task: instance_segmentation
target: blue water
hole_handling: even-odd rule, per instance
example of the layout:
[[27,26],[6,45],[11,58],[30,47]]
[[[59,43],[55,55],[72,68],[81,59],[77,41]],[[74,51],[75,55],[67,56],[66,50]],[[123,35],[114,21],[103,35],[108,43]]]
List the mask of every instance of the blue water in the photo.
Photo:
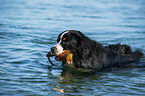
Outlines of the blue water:
[[77,73],[73,73],[69,72],[64,73],[62,69],[61,63],[56,61],[52,57],[52,62],[56,64],[52,67],[45,56],[50,49],[56,42],[57,35],[61,32],[68,29],[79,30],[92,39],[97,41],[105,45],[119,43],[123,44],[127,44],[131,46],[133,50],[137,49],[141,49],[145,55],[145,0],[78,0],[13,0],[0,0],[0,95],[3,96],[76,96],[131,96],[129,95],[141,96],[145,95],[145,58],[142,58],[139,63],[139,67],[118,68],[102,73],[83,75]]

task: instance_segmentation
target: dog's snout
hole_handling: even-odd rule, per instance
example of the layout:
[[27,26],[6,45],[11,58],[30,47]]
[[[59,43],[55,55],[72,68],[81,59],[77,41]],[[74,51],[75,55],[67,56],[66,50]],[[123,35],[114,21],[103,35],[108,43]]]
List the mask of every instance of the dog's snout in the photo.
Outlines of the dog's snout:
[[51,48],[51,52],[56,55],[57,55],[63,52],[63,49],[61,45],[59,44],[57,44]]
[[56,47],[52,47],[51,50],[52,53],[54,53],[56,49]]

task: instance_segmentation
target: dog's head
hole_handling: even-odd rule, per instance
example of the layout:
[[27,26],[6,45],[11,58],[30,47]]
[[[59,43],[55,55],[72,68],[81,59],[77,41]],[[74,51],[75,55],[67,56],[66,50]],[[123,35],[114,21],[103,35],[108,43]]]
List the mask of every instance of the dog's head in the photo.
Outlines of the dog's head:
[[70,52],[74,52],[76,48],[77,44],[78,46],[79,41],[82,37],[80,36],[83,34],[78,31],[72,30],[67,30],[69,31],[65,31],[59,34],[57,40],[57,44],[52,47],[51,50],[54,55],[58,55],[64,52],[64,50],[69,50]]

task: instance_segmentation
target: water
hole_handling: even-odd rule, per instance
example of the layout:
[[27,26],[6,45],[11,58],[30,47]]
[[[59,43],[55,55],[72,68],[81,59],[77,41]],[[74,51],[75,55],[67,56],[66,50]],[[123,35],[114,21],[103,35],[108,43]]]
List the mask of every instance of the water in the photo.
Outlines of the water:
[[0,0],[0,95],[3,96],[71,96],[75,95],[78,96],[128,96],[132,95],[141,96],[145,95],[145,67],[143,67],[145,64],[145,58],[142,58],[138,65],[141,67],[118,68],[107,72],[93,74],[89,74],[83,75],[80,73],[73,73],[69,71],[64,71],[62,68],[61,63],[56,61],[52,57],[52,62],[55,63],[55,66],[51,66],[46,57],[47,53],[50,49],[56,42],[57,35],[62,31],[70,29],[79,30],[89,37],[93,39],[98,41],[104,45],[119,43],[123,44],[127,44],[131,46],[134,50],[140,48],[144,54],[145,52],[145,0],[90,0],[92,1],[84,0],[18,0]]

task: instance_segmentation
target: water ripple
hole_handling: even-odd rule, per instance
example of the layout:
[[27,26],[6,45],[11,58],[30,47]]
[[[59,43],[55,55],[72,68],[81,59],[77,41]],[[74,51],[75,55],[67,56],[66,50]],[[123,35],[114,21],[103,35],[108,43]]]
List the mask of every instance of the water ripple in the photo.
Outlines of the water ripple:
[[74,95],[78,96],[87,95],[91,96],[100,95],[100,96],[107,95],[116,96],[120,95],[127,96],[134,95],[139,96],[143,96],[145,93],[144,85],[145,87],[145,67],[144,69],[145,61],[143,57],[139,63],[140,67],[122,68],[116,68],[109,71],[103,73],[89,74],[78,71],[73,72],[72,70],[64,70],[60,62],[55,61],[55,59],[51,58],[54,65],[53,67],[48,61],[46,55],[52,46],[56,43],[56,39],[59,33],[65,30],[73,29],[82,31],[84,34],[92,39],[102,43],[103,45],[114,44],[118,43],[130,45],[134,50],[140,48],[144,54],[145,52],[145,47],[144,43],[145,39],[145,11],[144,0],[116,0],[118,1],[110,0],[94,0],[90,1],[84,0],[73,0],[69,1],[63,0],[58,1],[38,0],[0,0],[0,84],[1,96],[31,96],[29,95],[38,96],[49,96],[70,95]]

